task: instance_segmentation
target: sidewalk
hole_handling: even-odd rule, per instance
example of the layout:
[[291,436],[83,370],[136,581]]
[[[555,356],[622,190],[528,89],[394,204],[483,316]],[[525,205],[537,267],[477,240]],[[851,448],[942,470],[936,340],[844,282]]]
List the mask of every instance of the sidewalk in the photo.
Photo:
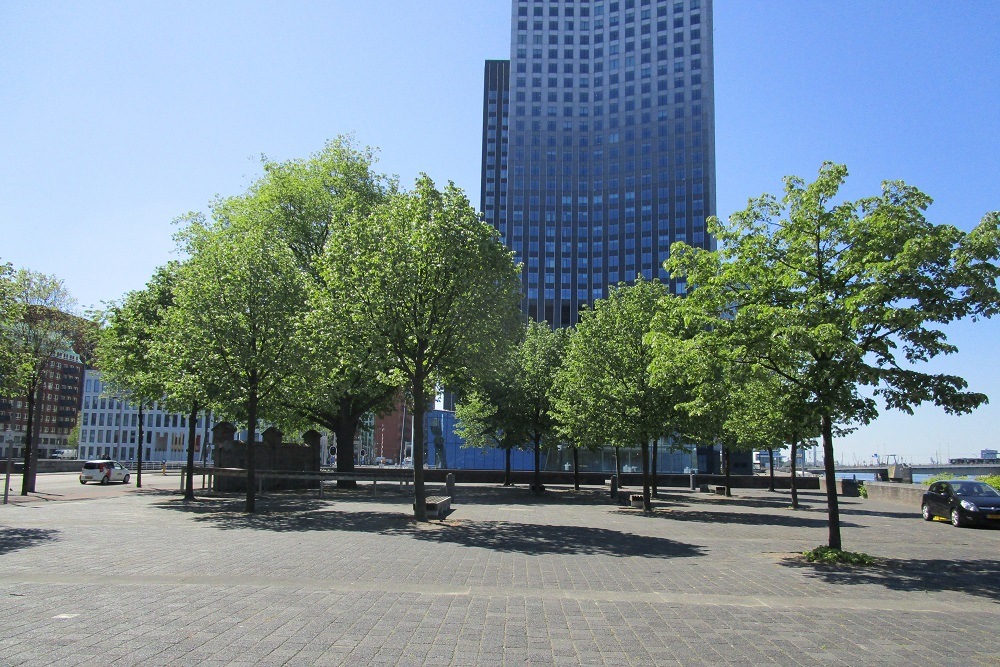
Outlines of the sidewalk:
[[0,507],[0,633],[1,665],[868,665],[999,665],[1000,530],[959,530],[920,519],[917,509],[856,499],[842,499],[844,548],[888,559],[875,569],[808,565],[797,554],[826,542],[825,500],[818,494],[802,493],[804,510],[790,511],[788,494],[741,490],[735,499],[670,489],[651,516],[610,503],[606,491],[553,488],[538,500],[525,488],[459,487],[453,513],[444,521],[418,525],[409,518],[411,498],[397,490],[340,492],[321,500],[306,493],[266,495],[258,500],[259,515],[244,515],[242,497],[202,498],[185,505],[173,491],[148,489],[80,502],[37,502]]

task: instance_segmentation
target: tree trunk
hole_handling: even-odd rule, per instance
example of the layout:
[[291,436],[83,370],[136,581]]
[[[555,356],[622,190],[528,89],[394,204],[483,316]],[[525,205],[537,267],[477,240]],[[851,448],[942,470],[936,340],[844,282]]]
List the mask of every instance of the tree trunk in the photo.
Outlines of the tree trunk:
[[769,456],[769,492],[775,492],[774,460],[774,453],[772,447],[768,447],[767,449]]
[[829,414],[822,414],[821,419],[821,424],[824,452],[824,465],[827,488],[827,497],[829,524],[829,548],[842,549],[839,518],[839,509],[836,480],[832,432],[832,419]]
[[193,483],[195,454],[194,450],[197,433],[197,416],[199,407],[197,401],[191,403],[191,411],[188,418],[188,437],[187,460],[187,476],[184,494],[184,500],[195,500]]
[[22,478],[22,486],[21,495],[25,496],[29,493],[35,491],[35,478],[33,474],[34,468],[32,464],[33,459],[37,460],[36,450],[34,442],[34,427],[36,419],[35,411],[36,403],[36,392],[43,386],[40,380],[30,385],[26,396],[27,402],[28,415],[25,434],[25,446],[23,454],[24,460]]
[[512,486],[511,477],[512,448],[508,446],[505,450],[505,469],[504,482],[503,486]]
[[577,446],[573,446],[572,450],[573,454],[574,487],[577,492],[580,488],[579,469],[579,459],[578,455],[579,451]]
[[137,458],[136,481],[136,488],[142,488],[142,469],[144,441],[144,419],[143,400],[138,400],[138,447]]
[[412,390],[414,406],[412,417],[413,425],[412,459],[413,463],[414,495],[414,516],[417,521],[427,522],[426,493],[424,486],[424,436],[425,390],[424,383],[426,378],[418,374],[412,381]]
[[247,487],[245,512],[254,514],[256,506],[256,476],[255,453],[255,436],[258,414],[258,384],[255,375],[250,381],[249,394],[247,402],[248,428],[246,457]]
[[652,487],[652,492],[654,499],[658,496],[660,492],[658,487],[659,475],[657,471],[659,464],[660,439],[658,438],[653,441],[653,468],[651,472],[652,479],[650,483]]
[[209,444],[209,425],[211,410],[206,410],[205,412],[202,447],[202,463],[203,467],[207,467],[207,459]]
[[537,495],[544,493],[544,487],[541,482],[540,467],[540,454],[541,434],[536,432],[533,437],[534,455],[534,481],[532,487],[532,491]]
[[649,441],[645,441],[641,444],[643,488],[643,512],[652,512],[651,499],[650,452]]
[[[337,472],[349,473],[355,471],[354,460],[354,442],[356,434],[358,419],[352,419],[347,400],[340,400],[338,407],[338,416],[334,431],[336,439],[337,455]],[[357,488],[357,480],[337,480],[337,488]]]
[[619,482],[619,486],[621,486],[621,481],[622,469],[621,458],[619,454],[621,448],[616,446],[613,449],[614,453],[614,457],[615,469]]
[[797,452],[796,448],[799,437],[797,433],[793,437],[790,447],[790,454],[791,458],[790,465],[791,477],[790,482],[792,509],[798,509],[799,507],[796,480],[796,456]]
[[730,488],[731,480],[730,451],[727,445],[723,449],[724,470],[725,480],[725,497],[731,497],[731,486]]

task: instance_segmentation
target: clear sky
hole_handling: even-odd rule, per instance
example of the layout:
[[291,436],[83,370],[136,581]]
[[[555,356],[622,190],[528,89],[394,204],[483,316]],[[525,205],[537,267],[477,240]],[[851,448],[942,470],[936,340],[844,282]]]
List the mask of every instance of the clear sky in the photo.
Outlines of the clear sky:
[[[156,266],[172,258],[172,218],[192,210],[205,210],[212,196],[240,193],[259,173],[259,159],[304,157],[338,134],[353,133],[359,143],[381,148],[379,168],[409,183],[423,170],[440,183],[453,179],[478,206],[483,60],[509,57],[509,0],[353,0],[302,2],[152,2],[7,0],[0,4],[0,260],[61,276],[83,306],[97,306],[143,286]],[[987,212],[1000,207],[1000,4],[991,0],[950,3],[925,1],[715,0],[718,211],[721,217],[743,208],[748,197],[780,190],[783,174],[813,177],[824,159],[846,163],[852,174],[844,195],[853,198],[875,193],[884,179],[904,179],[935,198],[929,219],[969,229]],[[995,401],[971,416],[949,417],[936,408],[920,408],[914,417],[891,413],[837,443],[838,459],[869,461],[874,452],[918,460],[977,455],[982,448],[1000,449],[1000,321],[949,326],[949,337],[962,350],[932,367],[963,376]]]

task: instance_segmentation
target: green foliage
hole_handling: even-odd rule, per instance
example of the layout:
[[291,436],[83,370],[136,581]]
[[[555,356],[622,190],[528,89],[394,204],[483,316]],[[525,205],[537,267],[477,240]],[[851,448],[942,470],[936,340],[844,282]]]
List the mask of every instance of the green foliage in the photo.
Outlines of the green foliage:
[[169,378],[168,367],[158,362],[154,350],[157,340],[164,338],[167,333],[164,329],[166,313],[173,303],[173,295],[179,264],[174,262],[158,268],[144,289],[128,293],[120,302],[110,304],[100,315],[102,323],[96,348],[96,364],[102,373],[102,380],[110,384],[119,393],[138,403],[148,404],[165,398]]
[[857,485],[858,492],[860,497],[864,499],[868,499],[868,490],[865,485],[864,481],[859,481]]
[[[213,209],[214,224],[209,225],[199,216],[188,216],[178,237],[191,256],[179,269],[173,305],[166,313],[163,341],[156,345],[158,362],[167,366],[167,394],[184,397],[193,406],[202,406],[210,399],[212,407],[245,423],[252,439],[260,418],[278,421],[283,413],[283,383],[300,371],[305,356],[297,338],[293,334],[306,310],[306,283],[290,249],[270,228],[258,204],[251,196],[218,201]],[[254,447],[247,447],[247,483],[246,512],[254,512],[256,495]]]
[[[555,421],[552,415],[556,374],[561,365],[569,333],[564,329],[552,330],[546,322],[528,322],[519,343],[509,348],[500,368],[477,379],[473,390],[463,397],[456,407],[456,416],[459,420],[459,432],[470,446],[484,447],[494,446],[506,449],[523,446],[531,441],[537,453],[543,441],[548,441],[556,436]],[[540,473],[540,458],[536,456],[536,487]]]
[[191,217],[180,235],[192,256],[178,268],[173,306],[166,311],[165,337],[158,346],[158,361],[168,365],[167,393],[206,400],[211,392],[213,406],[242,421],[249,418],[248,396],[253,391],[262,417],[282,412],[277,399],[285,378],[298,370],[304,357],[296,339],[291,335],[306,311],[306,288],[290,249],[270,230],[252,198],[233,198],[217,203],[214,212],[216,224],[208,225],[198,216]]
[[259,207],[270,229],[288,245],[309,286],[309,311],[306,321],[291,334],[297,337],[306,356],[300,372],[288,379],[282,401],[287,409],[281,421],[317,424],[334,432],[338,443],[338,471],[353,469],[354,435],[361,417],[369,411],[382,412],[390,408],[399,395],[400,379],[391,371],[389,351],[383,340],[373,334],[363,321],[340,309],[339,300],[321,276],[320,258],[327,243],[357,219],[367,217],[396,190],[395,182],[371,171],[376,156],[372,148],[357,148],[349,137],[339,137],[308,158],[279,163],[264,161],[264,176],[251,187],[250,195]]
[[989,485],[998,490],[1000,490],[1000,475],[990,475],[988,476],[983,476],[977,477],[978,480],[983,482]]
[[659,301],[668,294],[666,286],[659,282],[639,279],[634,285],[611,287],[608,298],[595,301],[593,310],[583,311],[575,333],[570,339],[563,366],[558,374],[557,384],[560,388],[554,409],[560,431],[569,441],[584,444],[610,444],[616,447],[640,446],[665,433],[668,425],[669,391],[663,389],[665,383],[654,384],[650,368],[653,361],[653,349],[644,339],[657,312]]
[[278,162],[263,160],[264,176],[251,187],[249,195],[255,199],[273,230],[287,242],[300,268],[314,278],[318,278],[319,268],[317,262],[330,238],[353,220],[366,217],[387,200],[388,196],[398,190],[396,181],[371,171],[376,158],[375,149],[356,147],[351,137],[342,136],[327,142],[323,149],[307,158]]
[[878,559],[866,554],[858,552],[851,552],[825,546],[821,546],[809,551],[803,552],[808,562],[828,564],[838,564],[860,566],[872,566],[878,564]]
[[946,473],[935,475],[929,477],[921,483],[928,486],[938,481],[944,481],[956,479],[969,479],[965,476],[959,476],[954,474]]
[[[931,198],[901,182],[885,182],[880,195],[835,204],[836,196],[848,173],[845,167],[826,162],[813,184],[793,176],[785,179],[785,197],[761,196],[723,225],[712,219],[710,226],[722,249],[715,254],[676,243],[667,265],[675,274],[698,286],[688,297],[715,314],[712,325],[740,357],[773,373],[797,391],[820,419],[828,477],[832,488],[834,424],[867,423],[877,417],[879,397],[887,408],[912,412],[913,406],[929,401],[954,414],[967,413],[988,400],[984,394],[968,391],[960,376],[920,372],[915,365],[955,351],[940,326],[964,317],[990,317],[1000,310],[1000,295],[995,284],[1000,273],[1000,213],[988,214],[969,234],[949,225],[933,225],[923,216]],[[830,547],[840,547],[839,518],[836,496],[829,495]]]
[[22,485],[22,496],[35,490],[35,462],[37,458],[37,447],[32,438],[40,416],[34,407],[42,391],[44,379],[43,374],[52,357],[61,350],[71,348],[75,338],[82,338],[82,320],[74,315],[77,305],[60,278],[26,269],[19,269],[11,276],[14,311],[19,316],[15,319],[8,317],[9,340],[12,344],[8,355],[8,376],[2,381],[16,395],[24,396],[28,404]]
[[440,192],[429,178],[421,176],[412,192],[396,193],[372,215],[357,220],[341,233],[329,239],[322,272],[332,298],[338,298],[344,313],[367,320],[373,334],[385,340],[394,358],[394,367],[411,381],[419,376],[432,382],[425,387],[429,392],[434,385],[465,386],[479,370],[493,367],[502,349],[514,338],[519,317],[520,280],[510,254],[500,243],[496,232],[479,218],[461,190],[451,183]]
[[16,298],[16,285],[13,278],[13,269],[10,263],[0,264],[0,395],[8,395],[18,389],[25,359],[21,356],[17,340],[15,336],[15,325],[21,321],[24,315],[24,305]]
[[[394,193],[385,205],[376,208],[372,215],[356,219],[341,232],[328,238],[320,272],[333,309],[358,322],[390,351],[391,369],[410,384],[415,420],[421,424],[429,395],[437,385],[465,389],[475,377],[493,371],[505,348],[515,339],[519,319],[520,277],[510,253],[500,244],[497,232],[479,218],[463,192],[451,183],[441,192],[425,174],[418,179],[412,192]],[[417,519],[425,519],[423,476],[423,429],[416,429],[413,456]]]

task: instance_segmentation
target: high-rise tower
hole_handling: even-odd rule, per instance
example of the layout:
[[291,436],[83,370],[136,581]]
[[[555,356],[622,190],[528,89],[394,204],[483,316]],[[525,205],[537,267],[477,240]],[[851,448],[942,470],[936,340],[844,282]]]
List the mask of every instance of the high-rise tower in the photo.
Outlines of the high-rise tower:
[[[715,214],[714,97],[712,30],[712,0],[512,0],[511,60],[487,61],[485,71],[481,208],[522,263],[523,309],[529,316],[559,326],[575,325],[579,308],[607,295],[607,285],[634,281],[637,275],[669,280],[661,266],[672,242],[680,240],[709,249],[715,245],[705,230],[705,217]],[[686,285],[674,282],[672,288],[682,293]]]

